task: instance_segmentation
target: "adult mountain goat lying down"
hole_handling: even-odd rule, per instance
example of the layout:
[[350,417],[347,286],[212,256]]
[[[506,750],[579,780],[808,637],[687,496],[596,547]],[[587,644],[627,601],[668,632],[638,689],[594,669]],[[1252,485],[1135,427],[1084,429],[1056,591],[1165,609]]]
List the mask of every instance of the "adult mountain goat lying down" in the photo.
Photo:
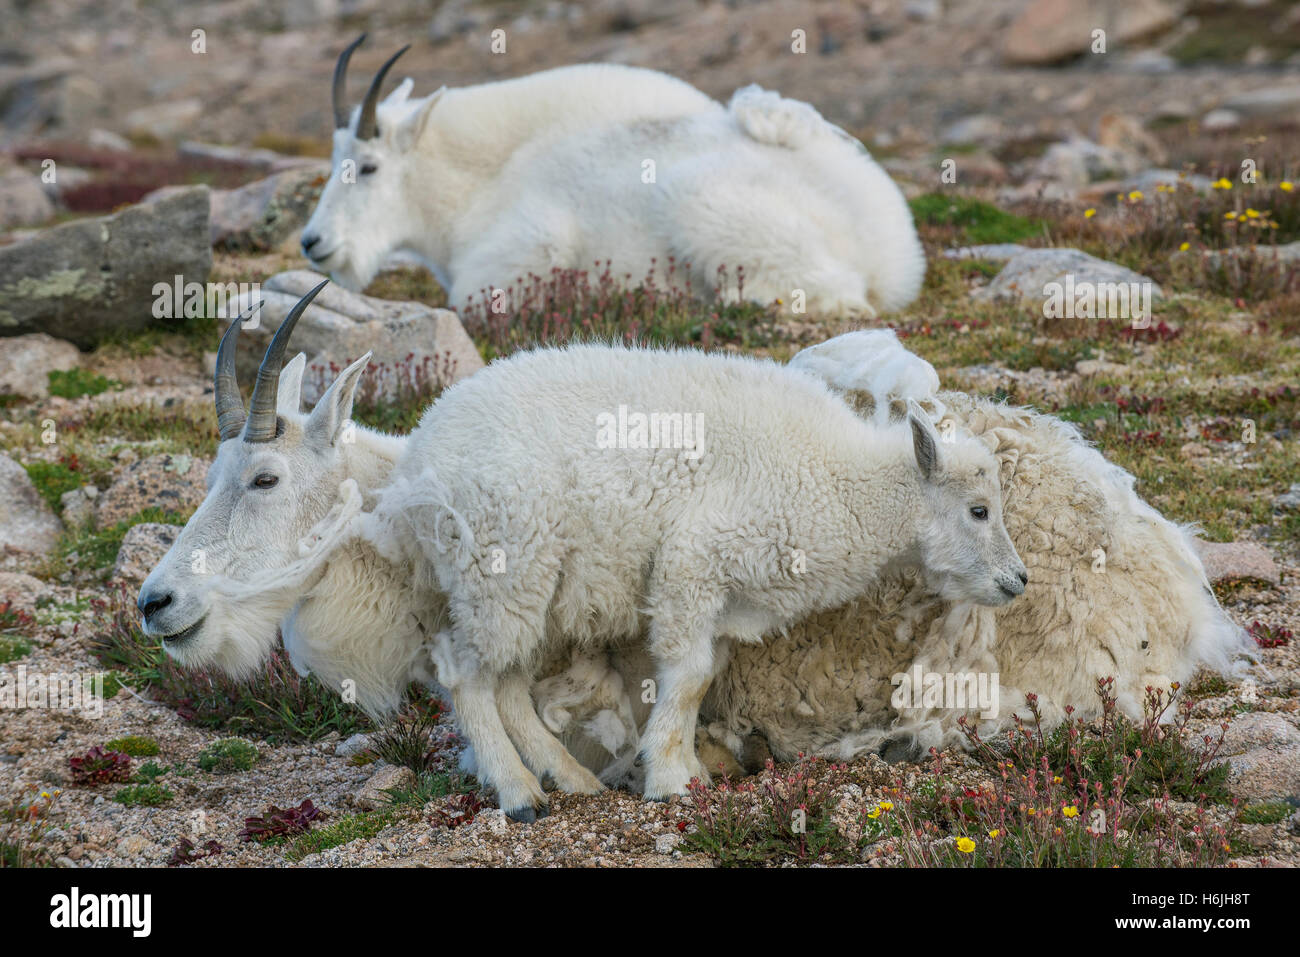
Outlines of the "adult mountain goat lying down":
[[[216,390],[221,446],[209,476],[209,494],[139,594],[146,628],[181,662],[245,673],[262,662],[281,627],[292,658],[338,688],[351,680],[361,703],[375,710],[394,704],[405,681],[430,672],[451,692],[459,727],[474,748],[478,773],[513,818],[532,819],[547,803],[538,777],[548,775],[565,791],[594,791],[602,786],[542,724],[529,694],[536,669],[547,649],[586,647],[645,635],[659,693],[640,744],[649,796],[683,793],[692,778],[706,776],[694,749],[697,712],[714,673],[719,637],[755,643],[815,612],[842,605],[897,569],[915,566],[931,590],[954,602],[1004,604],[1024,592],[1026,574],[1002,524],[996,459],[975,439],[942,442],[918,405],[902,424],[879,427],[860,418],[818,378],[767,361],[698,353],[582,346],[522,354],[499,362],[443,393],[407,440],[386,439],[348,425],[353,394],[368,357],[347,368],[306,418],[296,412],[301,360],[283,374],[279,368],[293,324],[323,283],[287,315],[267,350],[246,416],[233,379],[234,321],[218,351]],[[692,420],[692,429],[648,435],[641,418],[653,414]],[[209,574],[195,574],[188,556],[203,548]]]
[[364,288],[390,254],[403,251],[421,259],[447,290],[453,309],[533,276],[548,277],[553,269],[589,269],[608,260],[613,276],[640,281],[654,266],[665,270],[672,259],[697,295],[715,291],[734,301],[740,289],[715,290],[719,267],[744,268],[744,296],[760,303],[805,299],[807,309],[819,314],[864,315],[901,308],[916,297],[926,270],[923,251],[902,193],[859,142],[825,120],[811,106],[750,85],[736,92],[726,107],[680,80],[655,71],[614,65],[580,65],[412,98],[409,78],[383,101],[378,100],[386,75],[402,50],[382,66],[357,109],[344,105],[348,61],[364,36],[344,50],[335,69],[333,171],[301,239],[303,251],[318,269],[349,288]]
[[[863,416],[898,416],[902,397],[923,401],[944,434],[971,435],[997,456],[1006,528],[1030,575],[1025,596],[1001,608],[978,607],[937,597],[915,574],[901,573],[839,609],[816,614],[761,645],[736,645],[702,702],[698,746],[706,767],[753,771],[767,754],[789,761],[801,753],[848,758],[867,749],[911,757],[929,748],[966,744],[957,722],[965,716],[987,736],[1024,709],[1025,693],[1035,693],[1049,727],[1061,721],[1067,704],[1086,717],[1097,712],[1096,680],[1113,676],[1120,708],[1131,717],[1141,717],[1144,689],[1188,681],[1200,665],[1224,672],[1249,643],[1216,603],[1197,556],[1192,531],[1166,520],[1134,494],[1134,479],[1085,442],[1075,427],[1054,417],[938,389],[938,377],[927,363],[903,349],[892,332],[851,333],[803,351],[790,363],[825,378]],[[534,695],[543,718],[578,758],[609,783],[637,784],[633,763],[646,707],[641,700],[642,682],[654,672],[637,644],[616,649],[553,655],[542,667]],[[970,695],[964,708],[926,700],[916,684],[916,676],[997,677],[998,705],[989,713]]]

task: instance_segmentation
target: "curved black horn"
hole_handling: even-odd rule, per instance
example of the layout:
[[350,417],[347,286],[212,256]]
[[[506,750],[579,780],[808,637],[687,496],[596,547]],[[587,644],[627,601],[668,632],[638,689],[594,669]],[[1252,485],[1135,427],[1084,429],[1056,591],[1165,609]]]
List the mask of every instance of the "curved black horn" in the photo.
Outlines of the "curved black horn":
[[365,96],[358,121],[356,133],[357,139],[362,140],[372,139],[377,135],[378,131],[376,119],[376,110],[379,94],[388,72],[397,59],[410,49],[410,44],[400,50],[386,61],[375,76]]
[[286,348],[296,322],[314,298],[330,280],[325,280],[300,299],[290,311],[280,325],[268,346],[258,371],[243,435],[245,442],[268,442],[277,435],[277,402],[279,378]]
[[349,111],[346,105],[346,76],[350,58],[355,49],[367,38],[364,32],[342,51],[337,61],[333,77],[332,98],[335,125],[336,129],[347,128],[349,119]]
[[239,332],[243,321],[264,304],[260,300],[244,313],[236,317],[220,340],[215,367],[214,395],[220,441],[224,441],[238,435],[245,424],[245,412],[237,381],[235,362]]

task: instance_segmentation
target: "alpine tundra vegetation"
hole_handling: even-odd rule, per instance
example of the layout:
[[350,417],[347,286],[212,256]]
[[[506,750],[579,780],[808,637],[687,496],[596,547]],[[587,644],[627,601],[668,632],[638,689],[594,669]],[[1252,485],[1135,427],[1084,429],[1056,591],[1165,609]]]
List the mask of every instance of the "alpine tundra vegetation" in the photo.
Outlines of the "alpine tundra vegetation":
[[[725,107],[681,80],[647,69],[599,64],[568,66],[504,81],[435,92],[413,100],[410,78],[381,101],[378,94],[400,50],[379,69],[359,107],[349,111],[344,100],[348,62],[364,35],[342,51],[334,74],[333,168],[315,211],[302,233],[302,250],[315,266],[349,288],[363,288],[395,251],[415,254],[435,275],[458,310],[476,296],[488,300],[520,279],[608,263],[614,275],[643,277],[657,265],[678,264],[696,291],[735,301],[742,296],[764,304],[797,299],[815,315],[867,317],[901,308],[917,297],[925,271],[925,257],[901,191],[855,138],[823,119],[813,107],[752,85],[739,89]],[[720,274],[743,269],[743,283],[717,289]]]

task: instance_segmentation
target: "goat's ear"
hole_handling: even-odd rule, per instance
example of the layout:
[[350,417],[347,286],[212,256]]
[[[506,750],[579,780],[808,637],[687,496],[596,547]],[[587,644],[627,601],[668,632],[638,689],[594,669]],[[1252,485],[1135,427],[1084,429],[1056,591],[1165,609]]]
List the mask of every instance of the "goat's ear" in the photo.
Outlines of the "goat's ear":
[[433,93],[419,106],[413,109],[399,122],[394,131],[394,141],[397,147],[403,151],[412,149],[419,140],[424,131],[430,114],[446,90],[445,85]]
[[344,427],[350,419],[357,387],[372,355],[369,351],[343,371],[316,404],[305,425],[305,432],[308,441],[319,446],[331,447],[337,444]]
[[922,474],[927,481],[932,481],[940,470],[940,463],[937,434],[927,415],[918,403],[908,399],[908,418],[912,433],[915,457]]
[[302,378],[305,367],[306,355],[300,352],[281,370],[277,394],[277,414],[281,416],[297,415],[300,410]]
[[408,100],[414,85],[413,78],[407,77],[382,101],[381,105],[388,106],[395,106],[404,103]]

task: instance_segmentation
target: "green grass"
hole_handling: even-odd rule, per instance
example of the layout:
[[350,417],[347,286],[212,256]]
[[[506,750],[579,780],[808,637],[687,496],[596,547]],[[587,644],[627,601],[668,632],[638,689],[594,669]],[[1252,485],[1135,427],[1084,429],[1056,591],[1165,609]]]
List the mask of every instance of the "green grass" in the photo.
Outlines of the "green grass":
[[969,244],[1015,243],[1044,234],[1044,224],[1003,210],[989,203],[963,195],[933,192],[915,198],[908,203],[919,226],[943,228],[952,234],[953,241]]
[[152,507],[104,529],[85,527],[66,530],[56,547],[54,557],[48,564],[51,576],[61,569],[71,568],[83,572],[102,572],[111,567],[116,559],[126,533],[136,525],[147,523],[182,525],[187,521],[192,510],[180,512]]
[[61,496],[67,492],[80,488],[85,482],[85,476],[83,472],[73,469],[63,461],[54,462],[38,460],[27,463],[24,467],[35,488],[52,511],[60,515],[62,511]]
[[251,770],[259,759],[260,755],[255,745],[248,741],[233,737],[218,740],[203,750],[198,757],[197,765],[203,771],[216,774],[227,774]]
[[27,640],[11,635],[0,635],[0,664],[6,664],[30,654],[32,646]]
[[396,809],[382,809],[378,811],[345,816],[326,826],[313,830],[294,839],[285,853],[285,859],[294,862],[301,861],[306,856],[350,843],[354,841],[371,839],[400,818]]
[[1242,824],[1271,824],[1278,823],[1286,819],[1296,812],[1296,808],[1285,802],[1266,802],[1261,804],[1248,805],[1241,810],[1239,819]]
[[78,367],[70,370],[51,370],[48,374],[50,395],[71,399],[86,396],[98,395],[110,389],[122,389],[122,383],[99,374],[89,372]]
[[108,750],[117,751],[133,757],[150,757],[158,755],[161,749],[157,741],[146,736],[138,735],[129,735],[107,742],[104,747]]
[[131,784],[119,790],[114,794],[113,800],[128,807],[159,807],[171,802],[174,798],[174,793],[164,786],[149,783]]

